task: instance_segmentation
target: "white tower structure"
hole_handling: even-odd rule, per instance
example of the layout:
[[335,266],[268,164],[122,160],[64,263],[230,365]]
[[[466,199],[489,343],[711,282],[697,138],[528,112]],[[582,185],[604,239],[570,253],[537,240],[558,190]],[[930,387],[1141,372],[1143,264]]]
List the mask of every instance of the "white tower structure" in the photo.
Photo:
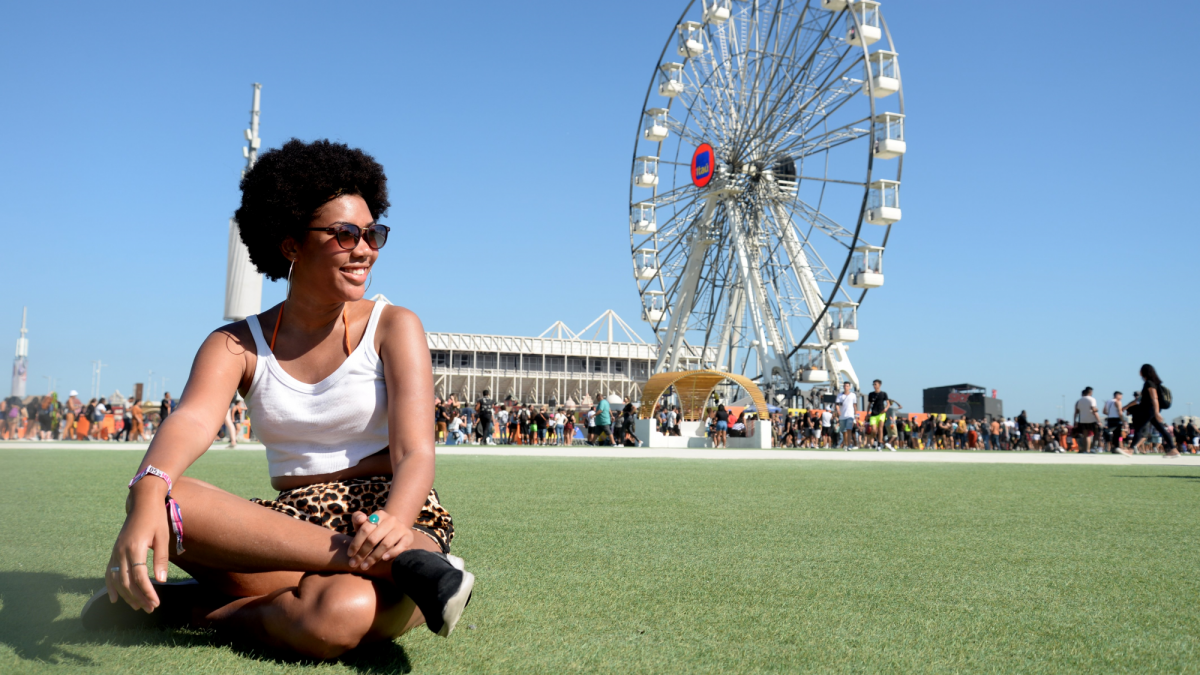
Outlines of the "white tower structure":
[[21,331],[16,346],[13,370],[11,395],[23,398],[26,394],[26,386],[28,362],[28,346],[26,322],[27,314],[27,308],[23,308]]
[[[262,277],[252,263],[247,249],[241,240],[238,224],[233,218],[229,220],[229,241],[227,267],[227,277],[224,318],[231,321],[238,321],[261,311]],[[243,147],[243,154],[247,162],[243,175],[254,166],[261,143],[258,133],[259,125],[261,84],[254,82],[250,127],[244,131],[248,146]]]

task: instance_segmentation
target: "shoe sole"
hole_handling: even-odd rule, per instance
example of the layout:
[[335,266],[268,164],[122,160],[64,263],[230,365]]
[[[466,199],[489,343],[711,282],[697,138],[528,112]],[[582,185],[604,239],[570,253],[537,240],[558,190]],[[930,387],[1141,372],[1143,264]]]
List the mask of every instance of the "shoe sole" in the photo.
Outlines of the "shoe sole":
[[[141,610],[134,610],[126,604],[124,600],[120,599],[110,607],[101,606],[96,612],[106,612],[108,616],[103,616],[92,619],[87,618],[97,603],[108,602],[108,589],[100,589],[90,598],[81,610],[80,617],[85,629],[89,631],[103,631],[123,629],[141,629],[158,627],[164,622],[162,605],[152,614],[147,614]],[[166,602],[164,595],[171,594],[178,588],[195,586],[199,583],[193,580],[189,581],[161,583],[155,581],[151,583],[159,595],[160,601]]]
[[437,634],[442,637],[447,637],[452,633],[466,606],[470,600],[475,580],[474,574],[464,571],[462,583],[457,591],[446,604],[443,613],[443,625]]

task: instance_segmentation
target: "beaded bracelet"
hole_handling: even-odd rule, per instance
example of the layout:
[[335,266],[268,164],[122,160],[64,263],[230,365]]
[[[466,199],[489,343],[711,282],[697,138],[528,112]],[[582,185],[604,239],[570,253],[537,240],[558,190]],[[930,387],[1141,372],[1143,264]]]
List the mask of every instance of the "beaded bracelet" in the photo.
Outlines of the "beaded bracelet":
[[154,475],[164,480],[167,484],[168,490],[166,498],[166,503],[172,531],[176,538],[176,554],[181,556],[185,551],[183,544],[183,527],[181,510],[179,504],[171,496],[173,485],[172,481],[167,473],[148,464],[146,469],[136,475],[129,483],[130,490],[139,481],[147,475]]

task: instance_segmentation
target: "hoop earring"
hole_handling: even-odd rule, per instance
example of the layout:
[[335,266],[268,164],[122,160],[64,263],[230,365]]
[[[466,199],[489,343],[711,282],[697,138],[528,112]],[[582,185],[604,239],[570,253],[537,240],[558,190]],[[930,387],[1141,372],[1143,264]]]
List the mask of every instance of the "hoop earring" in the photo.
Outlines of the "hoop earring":
[[287,278],[287,291],[285,299],[290,299],[291,282],[292,274],[293,269],[295,260],[293,258],[290,263]]
[[366,296],[366,292],[370,290],[369,289],[373,280],[373,269],[372,272],[369,274],[368,283],[365,289],[364,290],[364,297]]

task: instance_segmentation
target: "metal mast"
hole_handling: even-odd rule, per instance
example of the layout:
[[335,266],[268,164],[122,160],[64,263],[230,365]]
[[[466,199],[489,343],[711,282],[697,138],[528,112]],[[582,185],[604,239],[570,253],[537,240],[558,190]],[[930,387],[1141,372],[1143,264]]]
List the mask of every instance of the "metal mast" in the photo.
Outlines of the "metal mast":
[[[247,249],[241,240],[238,225],[234,219],[229,220],[229,242],[227,268],[227,279],[224,318],[231,321],[238,321],[261,311],[262,277],[252,263]],[[243,147],[243,154],[247,162],[246,168],[242,172],[242,176],[253,167],[256,162],[261,140],[258,135],[259,127],[261,84],[254,82],[250,126],[244,133],[248,145]]]
[[26,394],[26,386],[28,363],[28,346],[26,322],[27,316],[27,307],[24,307],[22,315],[22,324],[19,337],[16,343],[15,355],[13,369],[11,395],[23,398]]

